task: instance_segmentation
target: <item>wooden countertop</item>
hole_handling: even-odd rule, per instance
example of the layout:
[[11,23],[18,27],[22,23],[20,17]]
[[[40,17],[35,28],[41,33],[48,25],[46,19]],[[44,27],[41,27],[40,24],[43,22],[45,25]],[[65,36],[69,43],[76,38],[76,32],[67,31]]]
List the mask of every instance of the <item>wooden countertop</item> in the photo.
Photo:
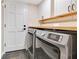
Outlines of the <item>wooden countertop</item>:
[[[74,21],[77,22],[77,17],[76,16],[77,16],[77,12],[70,12],[70,13],[66,13],[67,14],[59,15],[59,16],[54,16],[54,17],[51,17],[46,19],[43,19],[43,20],[39,20],[40,24],[41,24],[40,26],[30,26],[30,28],[34,28],[34,29],[50,29],[53,30],[53,29],[56,29],[56,30],[68,30],[68,31],[77,31],[77,26],[73,26],[71,27],[71,26],[70,27],[67,27],[67,26],[52,26],[52,24],[51,23],[57,23],[58,22],[59,23],[68,21],[67,22],[71,22]],[[45,25],[45,26],[42,26],[42,24],[47,24],[50,23],[51,25]],[[70,25],[72,25],[71,23]],[[50,23],[50,22],[52,22]]]
[[51,29],[63,30],[75,31],[77,31],[77,27],[52,27],[48,26],[50,27],[44,26],[38,26],[36,27],[31,27],[29,28],[40,29],[49,29],[53,30]]

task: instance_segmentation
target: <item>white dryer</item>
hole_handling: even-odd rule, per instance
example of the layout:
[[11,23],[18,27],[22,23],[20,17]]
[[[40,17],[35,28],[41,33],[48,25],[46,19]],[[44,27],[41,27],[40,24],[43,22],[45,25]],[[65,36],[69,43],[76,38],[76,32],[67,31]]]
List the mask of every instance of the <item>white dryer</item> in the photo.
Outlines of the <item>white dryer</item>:
[[37,30],[36,35],[36,40],[40,41],[39,42],[38,46],[39,44],[39,47],[37,47],[37,43],[36,42],[35,56],[36,59],[72,59],[72,48],[73,50],[72,43],[72,36],[68,34],[59,33],[47,31],[41,30]]

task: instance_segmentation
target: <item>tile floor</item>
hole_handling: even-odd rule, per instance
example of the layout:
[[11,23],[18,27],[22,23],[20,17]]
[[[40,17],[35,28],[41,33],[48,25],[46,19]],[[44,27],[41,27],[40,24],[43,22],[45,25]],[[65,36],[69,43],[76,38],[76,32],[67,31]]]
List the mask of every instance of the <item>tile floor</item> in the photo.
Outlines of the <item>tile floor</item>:
[[10,52],[5,54],[2,58],[3,59],[28,59],[27,55],[25,50],[19,50],[21,51]]

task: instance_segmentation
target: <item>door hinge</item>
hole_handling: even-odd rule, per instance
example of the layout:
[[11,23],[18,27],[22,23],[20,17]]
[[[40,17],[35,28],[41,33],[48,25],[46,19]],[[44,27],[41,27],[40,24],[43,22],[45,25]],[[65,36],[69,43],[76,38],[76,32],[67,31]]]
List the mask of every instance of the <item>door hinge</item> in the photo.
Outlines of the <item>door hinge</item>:
[[1,0],[1,3],[4,3],[4,0]]
[[6,4],[5,3],[4,8],[6,8]]
[[6,47],[6,43],[4,43],[5,48]]
[[4,24],[4,27],[6,27],[6,24]]

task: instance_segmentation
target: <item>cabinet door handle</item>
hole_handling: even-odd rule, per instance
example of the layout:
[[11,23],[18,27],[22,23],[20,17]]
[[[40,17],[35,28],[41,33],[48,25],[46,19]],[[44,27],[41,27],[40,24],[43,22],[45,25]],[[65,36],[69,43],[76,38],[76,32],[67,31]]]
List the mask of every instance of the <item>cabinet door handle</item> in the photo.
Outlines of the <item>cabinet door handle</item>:
[[69,4],[68,8],[68,12],[72,11],[71,10],[71,6]]
[[72,10],[74,11],[76,7],[74,3],[72,5]]

